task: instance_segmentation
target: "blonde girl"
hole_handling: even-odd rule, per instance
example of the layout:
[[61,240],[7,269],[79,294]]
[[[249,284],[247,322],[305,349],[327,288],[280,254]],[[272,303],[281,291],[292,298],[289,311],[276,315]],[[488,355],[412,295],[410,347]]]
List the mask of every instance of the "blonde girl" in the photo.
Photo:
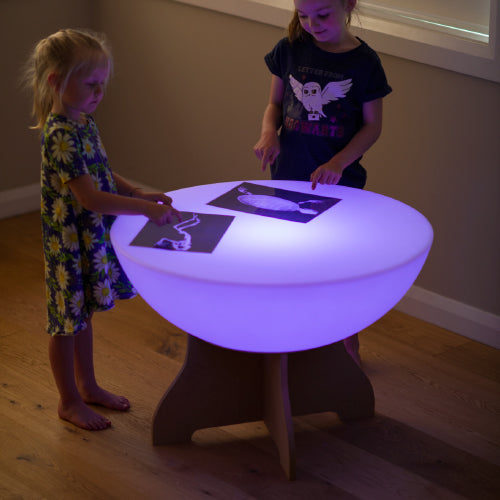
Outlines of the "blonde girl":
[[110,240],[110,227],[117,214],[140,214],[161,225],[180,215],[171,205],[173,200],[161,193],[146,193],[112,172],[92,114],[100,103],[112,69],[112,57],[104,37],[84,30],[65,29],[48,36],[36,45],[28,65],[27,78],[33,93],[33,113],[37,121],[35,128],[41,131],[42,162],[41,179],[42,199],[41,210],[48,313],[49,359],[60,397],[58,416],[86,430],[101,430],[110,426],[110,421],[87,405],[94,404],[121,411],[127,410],[131,404],[127,399],[104,390],[97,382],[94,374],[92,316],[94,312],[112,308],[116,299],[132,298],[135,291],[119,264]]

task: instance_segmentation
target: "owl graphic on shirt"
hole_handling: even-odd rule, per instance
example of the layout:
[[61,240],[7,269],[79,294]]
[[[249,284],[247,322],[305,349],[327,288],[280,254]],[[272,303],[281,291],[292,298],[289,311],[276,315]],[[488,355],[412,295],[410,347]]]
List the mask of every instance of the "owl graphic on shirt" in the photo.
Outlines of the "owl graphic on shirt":
[[352,79],[348,79],[340,81],[334,81],[330,82],[322,89],[320,84],[316,82],[310,82],[303,84],[298,81],[290,74],[289,79],[291,87],[296,97],[303,105],[305,109],[309,112],[308,117],[309,120],[319,120],[321,116],[326,117],[323,111],[323,106],[331,102],[345,97],[352,85]]

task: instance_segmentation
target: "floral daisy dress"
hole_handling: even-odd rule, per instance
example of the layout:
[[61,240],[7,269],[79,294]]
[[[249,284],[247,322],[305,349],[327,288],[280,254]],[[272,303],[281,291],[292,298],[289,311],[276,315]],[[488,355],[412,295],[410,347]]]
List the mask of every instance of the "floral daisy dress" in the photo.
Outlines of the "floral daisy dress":
[[86,320],[92,312],[108,310],[113,307],[116,299],[131,298],[137,294],[122,269],[110,241],[110,228],[116,216],[91,212],[82,207],[66,183],[84,174],[90,174],[98,190],[114,193],[118,191],[94,120],[87,115],[87,124],[83,125],[60,115],[50,113],[48,117],[42,135],[41,208],[48,316],[47,332],[52,335],[73,335],[86,326]]

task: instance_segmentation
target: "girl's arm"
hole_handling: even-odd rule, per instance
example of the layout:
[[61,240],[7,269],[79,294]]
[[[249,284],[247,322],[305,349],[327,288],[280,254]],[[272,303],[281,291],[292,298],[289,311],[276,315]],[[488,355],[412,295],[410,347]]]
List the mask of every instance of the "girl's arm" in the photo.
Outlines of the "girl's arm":
[[167,205],[171,205],[173,199],[161,192],[144,192],[141,187],[136,187],[117,174],[113,173],[114,178],[117,186],[118,194],[142,199],[150,201],[160,202]]
[[144,215],[157,224],[161,225],[172,222],[175,215],[180,221],[180,214],[169,204],[161,204],[143,199],[100,191],[95,188],[94,182],[89,174],[85,174],[68,182],[68,185],[76,198],[85,209],[99,213],[114,215]]
[[140,190],[141,188],[136,187],[127,181],[119,175],[113,172],[113,177],[116,183],[118,194],[125,196],[135,196],[136,191]]
[[330,160],[326,163],[318,167],[311,175],[312,189],[315,189],[317,184],[337,184],[342,176],[343,170],[349,165],[359,158],[376,142],[380,135],[382,128],[382,109],[383,107],[382,98],[363,103],[363,117],[364,123],[360,130],[355,134],[349,143]]
[[282,79],[275,75],[272,75],[270,97],[269,102],[265,110],[262,125],[260,138],[254,147],[254,153],[261,162],[262,171],[265,171],[267,165],[274,162],[280,151],[278,133],[278,129],[280,128],[282,119],[282,103],[284,91],[284,85]]

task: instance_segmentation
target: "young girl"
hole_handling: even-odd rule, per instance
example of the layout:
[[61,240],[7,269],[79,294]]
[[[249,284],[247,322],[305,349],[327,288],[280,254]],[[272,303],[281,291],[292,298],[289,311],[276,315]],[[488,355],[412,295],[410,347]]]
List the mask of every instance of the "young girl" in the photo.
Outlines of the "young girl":
[[[264,59],[272,74],[270,99],[263,118],[261,135],[254,149],[263,171],[270,165],[272,179],[311,181],[313,190],[317,184],[336,184],[363,189],[367,173],[360,163],[361,157],[378,140],[382,125],[382,98],[391,92],[378,56],[365,42],[353,36],[349,30],[351,13],[356,5],[356,0],[294,0],[295,10],[289,29],[289,37],[281,40]],[[356,362],[360,363],[358,339],[356,335],[344,340],[346,348]]]
[[92,33],[71,29],[59,31],[38,43],[30,59],[28,78],[34,94],[33,112],[38,121],[36,128],[42,129],[42,170],[41,174],[42,202],[41,207],[48,307],[49,359],[60,396],[58,416],[84,429],[98,430],[110,427],[110,421],[86,405],[96,404],[117,410],[127,410],[130,405],[126,398],[108,392],[99,386],[94,375],[92,317],[94,312],[112,308],[115,300],[133,297],[136,293],[120,266],[110,242],[110,227],[117,214],[141,214],[160,225],[170,222],[178,213],[171,206],[172,200],[161,193],[145,193],[111,172],[95,121],[91,116],[101,100],[112,66],[112,57],[104,39]]

